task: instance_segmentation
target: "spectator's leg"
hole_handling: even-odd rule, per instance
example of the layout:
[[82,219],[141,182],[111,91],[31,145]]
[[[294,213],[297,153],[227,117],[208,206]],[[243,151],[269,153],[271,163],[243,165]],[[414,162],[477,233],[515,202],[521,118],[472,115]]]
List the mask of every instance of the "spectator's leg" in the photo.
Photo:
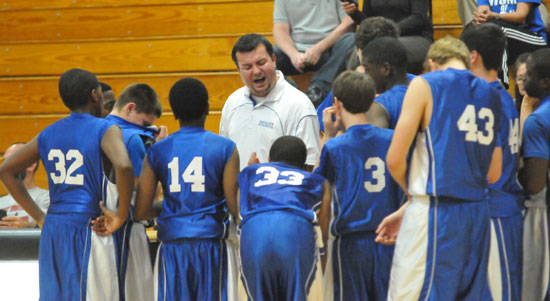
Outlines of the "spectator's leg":
[[399,37],[399,41],[405,46],[407,54],[408,61],[407,72],[414,74],[421,74],[423,70],[423,64],[425,60],[428,50],[431,44],[429,40],[424,38],[420,36],[405,36],[403,37]]
[[475,0],[457,0],[457,8],[459,16],[461,21],[464,26],[471,22],[473,19],[473,14],[477,8],[477,1]]
[[277,69],[281,71],[285,76],[290,75],[300,74],[300,72],[294,68],[294,67],[289,57],[280,49],[275,45],[274,44],[273,49],[274,53],[276,57],[276,65]]
[[313,77],[306,93],[312,102],[316,105],[322,101],[330,90],[333,81],[345,68],[346,53],[354,46],[354,33],[346,33],[339,38],[339,39],[328,52],[328,57],[325,53],[318,64],[317,63],[318,70]]

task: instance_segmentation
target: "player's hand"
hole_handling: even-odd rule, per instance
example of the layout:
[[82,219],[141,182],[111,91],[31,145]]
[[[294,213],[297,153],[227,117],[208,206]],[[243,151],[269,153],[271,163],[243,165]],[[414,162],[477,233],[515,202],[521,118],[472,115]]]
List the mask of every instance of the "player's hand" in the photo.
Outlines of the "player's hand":
[[334,138],[337,134],[339,130],[343,129],[343,124],[341,119],[336,112],[336,108],[333,106],[323,109],[323,117],[322,121],[324,126],[324,136],[329,139]]
[[401,210],[399,210],[385,217],[380,224],[375,232],[377,235],[375,242],[387,245],[391,245],[395,244],[398,235],[402,220],[403,214]]
[[252,152],[252,153],[248,161],[248,165],[259,164],[260,162],[258,158],[257,159],[257,155],[256,152]]
[[305,51],[303,60],[305,66],[314,66],[318,63],[321,56],[323,52],[316,44]]
[[100,233],[102,233],[106,231],[105,224],[105,216],[101,216],[92,221],[92,229],[97,232]]
[[37,225],[33,222],[29,222],[24,220],[20,217],[16,216],[4,216],[0,221],[0,229],[7,229],[28,228],[33,228]]
[[[107,236],[111,234],[119,228],[124,224],[125,220],[121,218],[113,211],[106,208],[103,202],[100,202],[100,207],[104,215],[95,220],[99,223],[104,222],[103,227],[97,225],[94,229],[98,235],[103,236]],[[95,227],[93,220],[92,223]]]
[[155,135],[155,142],[157,142],[167,137],[168,135],[168,128],[166,126],[162,125],[158,127],[158,134]]
[[295,54],[290,57],[292,63],[295,69],[301,73],[302,73],[305,66],[304,61],[304,53],[300,52],[296,52]]
[[346,13],[346,14],[351,15],[357,10],[357,5],[356,7],[355,3],[349,2],[343,2],[341,3],[342,7]]

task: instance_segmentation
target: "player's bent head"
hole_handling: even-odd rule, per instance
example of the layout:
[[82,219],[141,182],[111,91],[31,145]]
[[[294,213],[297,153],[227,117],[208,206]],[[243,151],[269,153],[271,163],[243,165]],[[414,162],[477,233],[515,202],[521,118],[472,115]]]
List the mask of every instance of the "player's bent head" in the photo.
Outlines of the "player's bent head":
[[392,37],[396,38],[400,35],[398,27],[395,22],[389,19],[383,17],[377,16],[379,17],[371,17],[364,20],[361,23],[355,34],[355,44],[358,49],[362,49],[372,41],[377,38],[382,37]]
[[59,80],[59,92],[63,102],[71,111],[86,106],[90,101],[94,94],[99,95],[95,97],[101,97],[100,85],[98,80],[94,74],[88,71],[77,68],[66,71],[62,74]]
[[262,43],[265,47],[266,51],[270,58],[273,57],[273,47],[271,43],[268,39],[263,36],[258,34],[253,33],[251,34],[246,34],[240,37],[236,42],[233,47],[231,55],[232,55],[232,59],[237,67],[239,69],[239,65],[237,59],[237,52],[243,53],[250,52],[257,48]]
[[484,67],[488,70],[500,70],[503,56],[506,46],[506,38],[500,27],[491,23],[485,23],[478,25],[471,25],[466,28],[461,35],[460,38],[466,45],[470,51],[477,51],[481,57]]
[[182,122],[187,122],[199,120],[207,115],[209,109],[208,92],[204,84],[200,80],[193,78],[184,78],[177,81],[171,88],[169,94],[169,102],[175,118]]
[[529,96],[540,98],[550,95],[550,48],[545,48],[534,51],[529,57],[527,61],[527,67],[525,85],[525,90]]
[[377,67],[383,66],[386,62],[391,67],[391,71],[398,75],[406,75],[408,61],[406,49],[398,39],[390,37],[381,37],[374,40],[362,49],[363,65],[367,62]]
[[103,110],[102,117],[104,117],[108,115],[112,110],[116,101],[116,98],[111,86],[103,82],[99,82],[102,88],[102,92],[104,97],[103,106]]
[[431,61],[441,66],[448,62],[452,59],[456,59],[462,61],[467,68],[471,67],[470,66],[470,53],[466,45],[461,41],[452,37],[448,36],[437,41],[430,46],[426,59]]
[[146,84],[142,83],[135,83],[126,87],[120,95],[114,106],[118,110],[122,110],[127,104],[131,103],[135,103],[137,113],[143,113],[147,115],[154,114],[157,118],[161,116],[162,112],[162,105],[154,89],[150,86]]
[[374,81],[372,79],[369,75],[354,71],[345,71],[339,75],[333,83],[332,87],[334,96],[336,98],[340,101],[347,112],[354,114],[364,113],[368,111],[374,99],[376,92]]
[[270,149],[269,154],[269,162],[282,162],[296,167],[302,169],[305,165],[307,157],[307,150],[306,146],[303,141],[299,138],[294,136],[282,136],[275,140]]

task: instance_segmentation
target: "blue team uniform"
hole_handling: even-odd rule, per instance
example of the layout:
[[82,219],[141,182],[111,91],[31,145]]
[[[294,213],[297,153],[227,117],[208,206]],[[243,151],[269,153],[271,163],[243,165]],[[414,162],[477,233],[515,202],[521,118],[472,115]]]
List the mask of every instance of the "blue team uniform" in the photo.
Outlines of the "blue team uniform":
[[[534,298],[542,299],[550,286],[548,283],[542,283],[541,279],[548,279],[549,269],[547,261],[543,258],[549,254],[548,237],[547,207],[550,200],[547,179],[545,189],[535,195],[531,195],[525,203],[527,208],[525,216],[524,257],[524,268],[523,283],[529,286],[529,290],[525,289],[521,292],[523,300],[531,300]],[[523,142],[522,149],[524,158],[542,158],[550,161],[550,118],[550,97],[548,96],[541,100],[538,108],[526,118],[523,129]],[[545,300],[549,299],[547,295]]]
[[[320,125],[320,131],[324,133],[324,126],[322,120],[323,114],[323,110],[328,107],[332,106],[333,102],[333,92],[332,89],[323,101],[316,109],[318,118]],[[412,74],[407,73],[407,78],[409,82],[413,80],[416,76]],[[402,102],[402,98],[399,107],[399,111],[397,112],[397,116],[399,115]],[[391,114],[389,118],[392,118]],[[389,110],[388,113],[390,114]],[[395,119],[396,120],[399,118]]]
[[[375,231],[383,218],[397,210],[401,204],[397,184],[386,169],[385,159],[394,131],[366,124],[352,126],[343,134],[328,141],[322,150],[319,167],[315,172],[326,177],[333,187],[332,207],[333,215],[330,230],[335,239],[331,243],[332,247],[329,256],[332,260],[327,264],[332,264],[334,289],[333,287],[334,300],[385,300],[387,295],[389,276],[393,254],[393,246],[386,246],[373,242],[376,236]],[[331,295],[325,297],[333,299]]]
[[249,300],[305,300],[315,276],[318,252],[313,224],[317,221],[315,212],[321,204],[323,184],[326,180],[322,177],[302,170],[284,163],[276,162],[248,166],[239,175],[241,228],[240,250],[243,281]]
[[390,129],[395,129],[395,127],[399,118],[401,111],[403,100],[408,87],[403,85],[396,85],[390,89],[380,95],[376,97],[374,101],[380,104],[385,109],[388,114],[389,119]]
[[62,119],[47,127],[38,137],[38,148],[48,176],[50,199],[50,204],[41,235],[39,251],[40,297],[43,300],[110,300],[118,298],[118,289],[116,275],[114,268],[115,254],[112,237],[99,237],[91,229],[91,221],[102,214],[98,203],[102,200],[104,172],[102,168],[101,141],[105,133],[113,124],[107,120],[96,118],[88,114],[71,113],[68,117]]
[[158,220],[158,237],[161,242],[158,255],[156,268],[158,272],[158,300],[227,300],[227,287],[228,269],[226,243],[224,237],[226,232],[228,212],[223,190],[222,180],[224,169],[235,149],[235,144],[229,140],[197,127],[182,127],[179,131],[154,144],[147,153],[147,159],[157,178],[161,182],[164,195],[163,209]]
[[[150,257],[149,250],[149,242],[146,234],[144,225],[133,220],[133,211],[131,211],[129,218],[123,226],[113,233],[115,243],[117,259],[117,269],[119,281],[120,301],[125,300],[128,294],[128,299],[137,300],[147,300],[152,298],[152,267],[142,260]],[[129,122],[120,117],[113,115],[109,115],[105,118],[111,121],[120,127],[122,132],[124,142],[128,150],[130,160],[134,169],[134,177],[139,177],[146,151],[153,144],[155,131],[150,128],[137,125]],[[118,192],[114,189],[110,189],[111,195],[106,195],[105,198],[110,207],[118,208]],[[106,185],[115,187],[116,180],[112,173],[110,178],[106,180]],[[126,277],[126,273],[134,273],[130,277]],[[132,200],[132,209],[134,204],[134,200]]]
[[488,185],[487,176],[500,127],[501,105],[498,93],[483,80],[475,77],[470,71],[449,68],[444,71],[436,71],[421,76],[429,84],[433,98],[433,107],[431,119],[427,128],[417,133],[408,165],[408,189],[412,199],[406,211],[396,244],[390,282],[389,299],[450,300],[476,298],[488,292],[487,270],[490,234],[490,220],[489,207],[486,197]]
[[[489,185],[489,193],[488,197],[491,217],[497,240],[501,275],[494,275],[500,278],[501,288],[490,287],[494,296],[499,293],[503,300],[521,300],[521,294],[523,219],[522,213],[524,200],[523,191],[517,180],[518,170],[516,165],[519,153],[519,118],[513,98],[497,80],[489,84],[499,93],[502,105],[502,118],[500,130],[498,134],[497,143],[502,149],[502,174],[497,182]],[[499,292],[493,292],[496,288]],[[489,268],[492,268],[490,263]]]

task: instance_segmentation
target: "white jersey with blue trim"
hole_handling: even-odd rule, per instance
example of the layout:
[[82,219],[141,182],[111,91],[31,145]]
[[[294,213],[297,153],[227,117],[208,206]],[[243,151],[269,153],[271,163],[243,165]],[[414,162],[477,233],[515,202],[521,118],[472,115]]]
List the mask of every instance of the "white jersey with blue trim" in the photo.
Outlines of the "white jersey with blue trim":
[[333,213],[333,221],[331,225],[331,232],[335,235],[341,235],[356,232],[375,231],[382,219],[399,208],[400,204],[399,189],[397,184],[392,178],[386,167],[385,159],[393,134],[393,130],[378,128],[368,124],[352,126],[343,134],[330,140],[324,145],[321,155],[319,166],[315,172],[325,177],[331,183],[333,191],[332,203]]
[[164,195],[163,209],[158,220],[158,237],[163,241],[185,238],[219,238],[224,236],[226,228],[228,213],[223,187],[223,172],[235,149],[235,143],[226,138],[221,137],[202,128],[187,126],[151,146],[146,157],[157,178],[161,182]]
[[62,119],[47,127],[38,137],[38,148],[48,176],[50,199],[49,213],[82,213],[97,217],[101,212],[99,203],[102,199],[102,186],[104,174],[101,162],[101,141],[107,129],[114,125],[110,121],[94,117],[85,113],[72,113],[67,117]]
[[251,217],[259,213],[278,210],[284,210],[305,218],[312,222],[316,222],[316,216],[314,212],[320,208],[323,188],[323,184],[326,180],[321,176],[302,170],[290,165],[280,162],[273,162],[251,165],[246,168],[238,175],[240,191],[240,213],[242,221],[240,226],[244,225]]
[[501,113],[501,107],[499,95],[485,80],[475,77],[470,71],[449,68],[443,71],[435,71],[421,76],[429,85],[431,89],[433,107],[430,121],[426,129],[417,133],[408,165],[408,189],[410,195],[420,195],[443,196],[470,201],[480,201],[485,199],[488,185],[487,176],[500,127]]

